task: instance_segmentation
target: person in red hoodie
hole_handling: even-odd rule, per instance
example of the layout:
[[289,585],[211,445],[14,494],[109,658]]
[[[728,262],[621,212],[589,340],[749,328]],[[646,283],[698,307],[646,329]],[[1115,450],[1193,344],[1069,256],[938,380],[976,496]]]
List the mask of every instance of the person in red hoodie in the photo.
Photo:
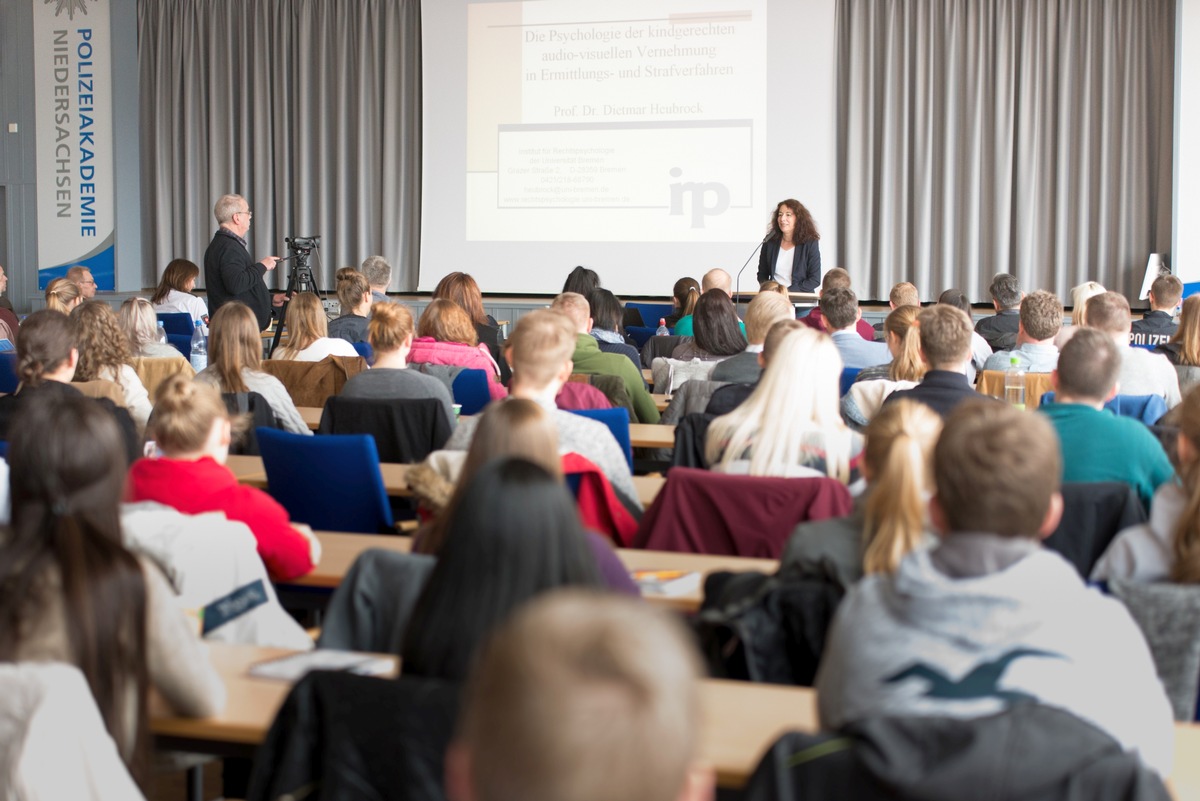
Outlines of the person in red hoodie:
[[159,458],[141,458],[131,466],[127,488],[127,501],[156,501],[189,515],[220,511],[229,519],[246,523],[257,540],[257,550],[272,580],[287,580],[309,573],[320,558],[320,544],[307,526],[291,523],[286,510],[267,493],[240,483],[225,464],[231,439],[232,422],[216,388],[189,380],[178,374],[164,381],[156,391],[156,404],[147,432],[163,455]]

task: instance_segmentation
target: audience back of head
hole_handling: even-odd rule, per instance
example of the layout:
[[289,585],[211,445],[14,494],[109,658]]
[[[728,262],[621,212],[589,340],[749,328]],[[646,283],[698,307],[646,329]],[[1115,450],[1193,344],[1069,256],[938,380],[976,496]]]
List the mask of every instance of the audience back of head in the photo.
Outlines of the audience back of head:
[[1088,299],[1086,306],[1087,326],[1108,333],[1116,339],[1123,336],[1127,339],[1131,326],[1131,316],[1129,302],[1124,296],[1114,292],[1106,292]]
[[693,326],[695,343],[698,348],[710,354],[720,356],[732,356],[745,349],[746,341],[741,332],[738,319],[729,295],[723,289],[712,289],[702,295],[693,313]]
[[1098,404],[1107,401],[1111,396],[1121,369],[1121,354],[1110,336],[1095,329],[1085,328],[1076,332],[1061,350],[1056,371],[1056,390],[1061,402],[1066,398]]
[[562,292],[574,292],[586,298],[594,291],[601,286],[600,278],[596,272],[582,266],[576,266],[568,275],[563,286]]
[[370,294],[370,285],[365,275],[359,271],[349,267],[343,267],[336,272],[336,291],[342,314],[349,314],[359,307]]
[[920,302],[919,294],[916,286],[909,282],[902,282],[893,286],[889,294],[889,302],[893,309],[908,305],[915,306],[919,306]]
[[623,312],[620,302],[613,293],[608,290],[602,288],[594,291],[587,298],[592,319],[592,328],[610,332],[621,332],[623,317]]
[[209,365],[219,376],[221,392],[247,392],[248,388],[242,376],[242,370],[257,370],[261,369],[262,347],[257,320],[253,312],[246,305],[236,302],[231,302],[222,305],[213,315],[210,322],[209,349]]
[[1057,295],[1043,290],[1028,293],[1020,302],[1020,321],[1028,337],[1034,340],[1041,341],[1053,339],[1062,328],[1063,316],[1063,305]]
[[200,270],[198,265],[188,259],[173,259],[167,266],[154,293],[150,299],[151,303],[155,305],[165,303],[171,290],[186,292],[190,291],[189,287],[194,287],[194,282],[199,276]]
[[1185,396],[1180,408],[1179,420],[1180,430],[1177,440],[1177,452],[1179,456],[1179,473],[1186,501],[1173,531],[1171,581],[1190,584],[1200,583],[1200,391],[1193,389]]
[[891,311],[884,322],[884,330],[889,337],[894,337],[900,346],[894,355],[889,367],[889,379],[893,381],[920,381],[929,367],[921,356],[920,331],[916,323],[922,308],[914,305],[902,305]]
[[572,322],[565,314],[550,310],[536,310],[523,316],[516,324],[507,342],[514,383],[536,390],[547,387],[560,376],[564,380],[570,373],[572,356],[576,343],[576,336]]
[[375,303],[372,307],[370,320],[368,324],[368,340],[375,352],[391,352],[410,345],[414,332],[414,321],[411,312],[406,305],[395,303]]
[[115,381],[115,375],[105,370],[118,370],[121,365],[132,364],[132,355],[127,338],[121,328],[117,315],[108,304],[101,301],[87,301],[74,308],[70,317],[75,333],[75,340],[79,353],[79,361],[76,373],[76,380],[88,381],[104,378]]
[[969,317],[955,306],[936,304],[921,311],[918,317],[921,350],[929,369],[960,371],[963,365],[970,359],[972,342],[971,335],[973,331]]
[[374,255],[368,257],[362,262],[361,271],[367,279],[372,289],[385,290],[391,281],[392,267],[382,256]]
[[1183,291],[1183,283],[1176,276],[1168,274],[1159,276],[1153,281],[1150,291],[1150,300],[1152,309],[1170,311],[1178,305],[1182,297]]
[[1178,347],[1177,359],[1180,364],[1200,366],[1200,295],[1194,295],[1183,301],[1178,328],[1169,343]]
[[[701,294],[700,284],[695,279],[688,277],[678,279],[673,287],[673,298],[681,316],[687,316],[692,314]],[[650,325],[652,321],[643,321]]]
[[748,305],[745,319],[746,339],[751,345],[762,345],[771,327],[778,322],[794,318],[794,310],[787,296],[772,292],[759,292]]
[[452,301],[465,310],[472,321],[476,325],[490,325],[488,317],[484,309],[481,292],[477,283],[471,275],[461,272],[452,272],[441,279],[436,286],[432,295],[433,299],[444,299]]
[[843,330],[854,326],[859,316],[858,302],[855,293],[847,287],[834,287],[821,293],[819,304],[823,316],[830,332]]
[[[48,374],[55,373],[71,362],[75,349],[75,333],[68,317],[61,312],[49,309],[36,311],[27,317],[17,333],[17,374],[22,384],[28,387],[36,387],[42,384]],[[74,371],[64,379],[70,381]]]
[[430,337],[439,342],[451,342],[474,346],[478,344],[477,332],[467,312],[456,303],[446,299],[434,299],[424,310],[418,323],[417,336],[422,337]]
[[993,278],[989,286],[989,292],[996,306],[1000,309],[1009,309],[1016,308],[1021,302],[1022,294],[1019,284],[1015,276],[1007,273],[998,273]]

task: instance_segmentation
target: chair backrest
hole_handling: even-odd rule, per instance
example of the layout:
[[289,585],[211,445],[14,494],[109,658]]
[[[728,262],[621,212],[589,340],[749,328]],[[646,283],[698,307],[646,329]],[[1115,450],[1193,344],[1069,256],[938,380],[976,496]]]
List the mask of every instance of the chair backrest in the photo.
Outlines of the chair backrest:
[[[1043,396],[1054,389],[1051,378],[1051,373],[1026,372],[1025,376],[1026,384],[1025,401],[1026,409],[1031,410],[1037,408]],[[1005,396],[1004,384],[1005,380],[1005,371],[991,370],[985,370],[979,374],[977,390],[982,394],[1001,399]]]
[[191,335],[189,335],[167,333],[168,344],[178,350],[183,357],[190,359],[191,347]]
[[633,469],[633,460],[630,429],[630,419],[628,411],[623,408],[613,408],[609,409],[585,410],[573,410],[572,413],[604,423],[612,433],[626,458],[631,470]]
[[164,329],[169,336],[173,334],[177,335],[186,336],[190,339],[194,329],[194,321],[190,314],[182,312],[171,312],[169,313],[161,312],[156,315],[158,321],[162,322]]
[[727,386],[729,382],[695,379],[685,383],[675,391],[671,398],[668,406],[663,412],[660,418],[660,424],[676,424],[687,415],[701,413],[705,411],[714,392],[723,386]]
[[133,367],[153,401],[158,386],[171,376],[180,373],[190,378],[194,377],[195,372],[188,359],[180,356],[171,357],[135,357],[133,361]]
[[1054,533],[1043,541],[1044,547],[1057,552],[1070,562],[1085,580],[1089,577],[1094,566],[1120,531],[1147,521],[1146,513],[1135,490],[1128,484],[1121,482],[1070,482],[1062,484],[1063,517]]
[[669,358],[677,346],[686,342],[691,341],[692,337],[672,335],[668,336],[653,336],[641,345],[641,359],[644,367],[652,367],[654,358]]
[[[1162,396],[1156,395],[1126,395],[1118,394],[1103,405],[1105,409],[1117,415],[1129,417],[1139,420],[1147,425],[1154,425],[1168,411],[1166,402]],[[1050,391],[1043,394],[1040,399],[1040,404],[1045,405],[1055,403],[1056,392]]]
[[846,395],[855,381],[862,368],[844,368],[842,371],[839,384],[839,395],[842,396]]
[[675,467],[669,471],[665,485],[643,517],[632,548],[778,559],[794,526],[799,522],[849,515],[853,502],[846,486],[833,478],[782,478],[721,474],[699,469]]
[[327,398],[340,393],[348,379],[367,369],[366,361],[360,357],[328,356],[318,362],[308,362],[284,360],[269,360],[262,362],[262,370],[279,379],[286,389],[297,407],[322,407]]
[[291,518],[319,530],[377,533],[391,530],[393,518],[382,478],[374,439],[368,435],[306,436],[264,427],[256,430],[271,495],[287,509]]
[[373,437],[378,459],[386,462],[415,463],[423,460],[432,452],[442,448],[452,432],[451,425],[442,402],[434,398],[408,399],[364,399],[335,396],[326,400],[318,429],[320,434],[367,434]]
[[100,379],[83,382],[74,382],[70,385],[87,396],[94,398],[107,398],[119,407],[125,407],[125,394],[120,384],[112,381]]
[[489,377],[482,369],[463,369],[453,378],[452,393],[455,403],[461,405],[460,415],[474,415],[480,413],[490,400],[490,394],[488,385]]
[[662,357],[655,359],[652,365],[654,392],[659,393],[671,394],[689,381],[695,379],[709,381],[719,361],[682,360]]
[[260,455],[256,431],[259,427],[264,427],[282,430],[284,426],[266,399],[258,392],[244,392],[240,393],[222,393],[222,399],[231,415],[250,415],[250,424],[241,437],[230,444],[230,455]]
[[625,332],[634,342],[638,348],[644,347],[647,342],[656,336],[656,327],[644,326],[626,326]]
[[355,350],[360,356],[366,360],[369,365],[373,365],[374,361],[373,349],[369,342],[363,341],[351,343]]
[[705,449],[707,430],[711,422],[718,415],[703,412],[686,414],[676,423],[674,448],[671,453],[671,467],[684,467],[706,469],[708,465],[705,456]]
[[0,393],[10,394],[16,391],[19,381],[16,368],[18,360],[16,352],[5,352],[0,354]]
[[1156,671],[1172,704],[1175,721],[1190,721],[1197,718],[1197,682],[1200,677],[1200,588],[1190,585],[1113,580],[1108,583],[1110,592],[1123,602],[1142,631],[1155,663]]
[[368,549],[358,556],[331,597],[323,619],[318,647],[322,648],[399,654],[402,647],[409,619],[436,561],[431,555],[398,552],[386,549]]

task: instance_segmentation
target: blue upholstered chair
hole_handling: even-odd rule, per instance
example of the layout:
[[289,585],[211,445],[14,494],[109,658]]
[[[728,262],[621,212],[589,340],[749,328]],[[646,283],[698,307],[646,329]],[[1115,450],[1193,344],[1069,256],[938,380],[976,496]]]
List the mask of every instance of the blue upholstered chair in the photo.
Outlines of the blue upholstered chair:
[[452,384],[452,394],[455,403],[461,405],[460,415],[473,415],[481,412],[491,399],[488,386],[489,376],[481,369],[463,369],[455,377]]
[[575,414],[593,419],[602,422],[609,428],[626,458],[631,470],[633,469],[633,459],[630,429],[630,420],[628,410],[623,407],[618,408],[591,410],[570,410]]
[[380,462],[374,439],[369,434],[306,436],[260,426],[256,434],[268,481],[270,494],[286,508],[291,518],[319,530],[376,533],[391,531],[393,518],[380,470]]

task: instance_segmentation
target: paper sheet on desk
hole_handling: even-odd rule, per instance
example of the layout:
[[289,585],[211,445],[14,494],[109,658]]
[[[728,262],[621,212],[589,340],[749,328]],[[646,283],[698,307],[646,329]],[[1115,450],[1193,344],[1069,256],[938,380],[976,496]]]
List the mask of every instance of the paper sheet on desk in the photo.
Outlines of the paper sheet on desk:
[[253,664],[249,670],[250,676],[293,682],[297,681],[310,671],[319,670],[344,671],[362,675],[385,676],[392,671],[392,660],[386,658],[358,652],[323,649],[311,650]]

